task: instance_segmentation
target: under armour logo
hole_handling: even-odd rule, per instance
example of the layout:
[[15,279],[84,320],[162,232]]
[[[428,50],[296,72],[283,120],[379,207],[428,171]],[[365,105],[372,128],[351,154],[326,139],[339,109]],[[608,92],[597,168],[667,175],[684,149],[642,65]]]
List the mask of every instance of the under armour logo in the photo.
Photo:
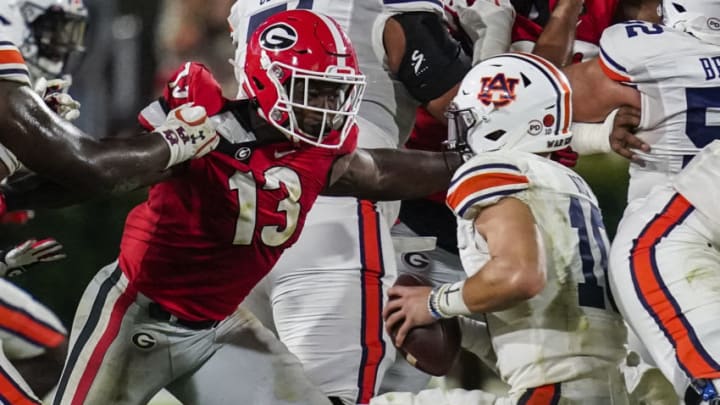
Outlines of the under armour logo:
[[414,70],[416,76],[421,74],[422,73],[426,70],[424,67],[421,71],[421,69],[423,66],[423,62],[425,61],[425,57],[423,53],[422,53],[418,50],[414,50],[412,54],[411,55],[411,59]]

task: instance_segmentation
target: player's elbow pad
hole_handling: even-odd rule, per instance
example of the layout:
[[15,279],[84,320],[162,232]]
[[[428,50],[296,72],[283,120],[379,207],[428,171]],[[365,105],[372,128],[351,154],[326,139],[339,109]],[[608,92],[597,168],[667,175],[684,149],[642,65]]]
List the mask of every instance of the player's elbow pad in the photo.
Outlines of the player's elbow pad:
[[471,60],[463,51],[461,45],[451,37],[447,28],[437,14],[429,12],[411,12],[396,15],[392,17],[402,26],[406,41],[405,52],[396,76],[403,83],[414,98],[424,104],[441,96],[461,81],[471,67]]

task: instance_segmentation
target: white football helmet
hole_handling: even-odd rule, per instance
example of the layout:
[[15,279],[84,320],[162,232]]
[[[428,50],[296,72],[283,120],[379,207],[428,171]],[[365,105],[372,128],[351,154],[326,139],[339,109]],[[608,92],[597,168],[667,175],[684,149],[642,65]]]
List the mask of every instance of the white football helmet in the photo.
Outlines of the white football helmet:
[[669,27],[690,33],[702,41],[713,44],[720,45],[720,0],[662,0],[662,20],[663,24]]
[[0,5],[0,33],[5,38],[13,42],[20,50],[31,71],[31,74],[35,80],[41,76],[48,78],[59,77],[70,57],[76,54],[82,53],[87,16],[87,10],[81,0],[3,0]]
[[568,147],[571,140],[570,124],[572,119],[571,100],[571,88],[565,75],[548,61],[535,55],[524,53],[507,53],[486,59],[472,68],[465,77],[448,111],[449,125],[448,143],[450,147],[469,147],[475,154],[503,149],[511,149],[533,153],[550,152]]

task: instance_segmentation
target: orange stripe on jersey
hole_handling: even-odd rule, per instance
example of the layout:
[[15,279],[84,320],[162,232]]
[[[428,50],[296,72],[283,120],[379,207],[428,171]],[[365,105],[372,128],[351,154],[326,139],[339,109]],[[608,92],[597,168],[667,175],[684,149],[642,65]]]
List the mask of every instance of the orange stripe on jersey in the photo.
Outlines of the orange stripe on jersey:
[[4,50],[0,50],[0,64],[24,64],[25,62],[20,52],[16,49],[6,49]]
[[538,62],[551,71],[560,85],[564,93],[563,102],[563,109],[564,113],[562,133],[566,133],[569,129],[571,121],[571,87],[565,75],[558,68],[548,61],[533,54],[523,53],[523,55]]
[[504,186],[524,184],[528,184],[529,180],[526,176],[506,173],[489,173],[476,175],[465,180],[456,187],[447,197],[447,204],[455,211],[463,201],[470,195],[486,189]]
[[617,72],[606,65],[602,58],[598,58],[598,62],[602,70],[606,76],[615,81],[620,82],[632,82],[632,79],[628,76],[623,75]]
[[363,351],[358,378],[358,394],[357,403],[362,404],[369,403],[371,398],[376,394],[377,379],[380,364],[385,354],[385,350],[383,338],[382,304],[383,300],[382,279],[384,272],[382,249],[379,228],[379,215],[371,201],[360,199],[358,212],[360,219],[360,225],[362,272],[361,282],[363,295],[362,302],[362,332],[361,339]]
[[631,273],[636,292],[643,305],[675,348],[677,358],[680,365],[691,378],[720,378],[720,365],[708,354],[699,341],[692,327],[672,296],[659,273],[655,257],[655,249],[664,237],[670,233],[675,226],[681,223],[694,208],[683,196],[676,194],[668,204],[645,228],[636,240],[630,253],[631,267]]
[[28,314],[16,308],[9,306],[0,300],[0,328],[8,331],[20,337],[40,346],[52,348],[56,347],[65,340],[65,335],[61,332],[52,328],[48,325],[40,322]]
[[0,402],[15,405],[40,405],[41,402],[22,390],[20,387],[4,370],[0,369]]
[[518,402],[518,405],[555,405],[559,403],[560,397],[560,383],[556,384],[551,384],[529,389],[525,391],[525,392]]

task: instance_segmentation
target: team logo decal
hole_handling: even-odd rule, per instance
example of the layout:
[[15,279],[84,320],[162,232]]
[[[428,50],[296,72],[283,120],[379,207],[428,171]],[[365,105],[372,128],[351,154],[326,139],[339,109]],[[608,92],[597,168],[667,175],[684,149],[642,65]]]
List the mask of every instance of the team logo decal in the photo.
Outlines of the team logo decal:
[[156,339],[151,335],[145,332],[137,332],[132,337],[132,341],[135,346],[141,349],[146,350],[150,349],[156,345]]
[[402,254],[402,260],[407,266],[418,269],[423,269],[429,267],[431,261],[429,257],[425,254],[420,252],[411,252],[409,253]]
[[707,25],[709,29],[716,31],[720,30],[720,19],[714,17],[710,17],[707,21]]
[[487,105],[494,104],[495,107],[500,107],[508,105],[515,100],[515,90],[516,86],[519,82],[519,79],[513,78],[507,78],[504,73],[499,73],[492,77],[482,77],[481,82],[482,86],[478,98],[483,104]]
[[252,150],[248,147],[242,147],[238,149],[237,149],[234,156],[236,160],[241,160],[239,161],[245,160],[249,158],[252,152]]
[[532,136],[534,136],[538,135],[542,132],[543,126],[541,122],[537,120],[533,120],[528,123],[528,128],[527,133]]
[[277,23],[279,24],[274,24],[266,28],[262,33],[260,37],[260,44],[262,48],[273,51],[278,51],[291,48],[297,41],[298,35],[294,28],[284,23]]

